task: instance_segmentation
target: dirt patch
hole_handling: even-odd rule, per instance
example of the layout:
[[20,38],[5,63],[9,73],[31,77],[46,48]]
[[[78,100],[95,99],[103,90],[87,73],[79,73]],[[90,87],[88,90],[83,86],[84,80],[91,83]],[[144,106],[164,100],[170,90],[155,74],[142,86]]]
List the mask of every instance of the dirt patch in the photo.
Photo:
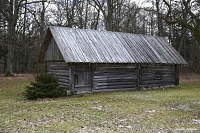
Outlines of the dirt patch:
[[179,105],[175,108],[182,110],[187,111],[194,111],[194,109],[191,109],[189,105],[190,104],[187,104],[183,105]]
[[200,105],[200,101],[196,101],[191,103],[196,104]]
[[196,105],[200,105],[200,101],[195,101],[188,104],[180,105],[179,105],[175,108],[171,108],[175,110],[176,109],[178,109],[186,111],[196,111],[196,110],[191,108],[190,105],[193,105],[191,104]]

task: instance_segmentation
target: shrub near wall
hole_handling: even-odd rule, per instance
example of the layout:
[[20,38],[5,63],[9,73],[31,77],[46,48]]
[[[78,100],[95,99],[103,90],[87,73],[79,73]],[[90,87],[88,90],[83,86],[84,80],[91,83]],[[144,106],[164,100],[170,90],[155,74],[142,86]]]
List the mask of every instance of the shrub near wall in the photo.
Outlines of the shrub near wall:
[[27,99],[31,99],[44,98],[53,98],[57,97],[64,96],[66,91],[66,88],[60,87],[59,86],[58,81],[53,75],[49,75],[45,74],[46,75],[41,75],[37,77],[37,81],[36,82],[32,82],[31,85],[32,86],[27,86],[26,88],[25,95]]

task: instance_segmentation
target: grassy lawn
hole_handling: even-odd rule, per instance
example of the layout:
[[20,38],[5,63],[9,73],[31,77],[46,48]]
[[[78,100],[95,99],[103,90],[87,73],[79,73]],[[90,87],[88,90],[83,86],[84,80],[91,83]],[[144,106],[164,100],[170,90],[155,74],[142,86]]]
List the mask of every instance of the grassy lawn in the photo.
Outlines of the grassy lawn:
[[178,87],[144,91],[133,91],[121,92],[103,93],[89,94],[81,96],[73,96],[55,99],[47,99],[35,101],[29,101],[25,100],[23,93],[25,86],[29,85],[30,81],[34,79],[30,76],[10,78],[0,78],[0,132],[74,132],[120,132],[193,132],[200,132],[200,82],[189,81],[191,82],[183,81]]

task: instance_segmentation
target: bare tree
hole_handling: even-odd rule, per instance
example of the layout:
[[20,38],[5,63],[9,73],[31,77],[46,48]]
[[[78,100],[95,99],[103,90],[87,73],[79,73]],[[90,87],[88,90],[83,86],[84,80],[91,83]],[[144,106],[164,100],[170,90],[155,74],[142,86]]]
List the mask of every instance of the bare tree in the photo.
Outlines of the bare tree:
[[[171,4],[170,4],[165,0],[163,0],[168,9],[168,12],[166,16],[165,17],[166,22],[170,23],[171,24],[179,24],[183,26],[184,27],[188,28],[193,34],[195,38],[197,43],[200,44],[200,15],[199,10],[200,12],[200,6],[199,1],[183,0],[179,3],[183,5],[182,10],[181,8],[180,12],[184,12],[184,15],[179,16],[175,16],[180,14],[174,14],[174,16],[170,16],[172,13],[174,9],[172,8]],[[197,12],[194,12],[194,6],[197,10]],[[173,20],[169,19],[169,18],[173,17]]]

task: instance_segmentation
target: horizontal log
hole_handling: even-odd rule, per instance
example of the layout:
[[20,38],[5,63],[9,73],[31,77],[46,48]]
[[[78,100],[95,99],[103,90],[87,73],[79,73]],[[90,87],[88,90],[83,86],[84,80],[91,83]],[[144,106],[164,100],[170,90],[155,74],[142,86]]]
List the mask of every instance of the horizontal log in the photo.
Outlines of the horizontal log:
[[137,78],[137,75],[103,75],[105,76],[94,75],[94,79],[101,79],[106,78],[104,79],[111,78]]
[[165,79],[163,78],[159,79],[153,78],[149,79],[149,78],[144,79],[146,78],[141,78],[141,82],[150,81],[148,82],[161,81],[167,82],[170,81],[175,81],[175,78],[165,78]]
[[146,64],[142,64],[141,67],[144,68],[155,68],[160,67],[158,68],[162,67],[160,68],[165,67],[165,68],[168,67],[166,68],[176,67],[173,65],[152,65]]
[[176,82],[142,82],[141,85],[145,85],[158,84],[174,84]]
[[143,87],[160,87],[163,86],[161,87],[170,86],[174,86],[176,84],[174,83],[168,83],[170,84],[167,83],[165,84],[154,84],[142,85],[139,86]]
[[106,86],[119,85],[136,85],[137,84],[136,80],[135,82],[112,82],[100,83],[94,82],[94,84],[93,82],[94,86]]
[[58,79],[62,79],[69,80],[69,76],[62,76],[56,75],[54,76]]
[[117,78],[119,79],[115,78],[111,78],[113,79],[95,79],[93,80],[94,84],[96,81],[96,83],[109,82],[134,82],[138,79],[129,78],[131,79],[125,78],[126,79]]
[[166,71],[155,71],[151,72],[149,71],[147,72],[143,72],[140,74],[145,75],[152,75],[157,73],[158,72],[161,74],[171,75],[176,73],[173,71],[172,72]]
[[130,88],[136,88],[136,85],[120,85],[106,86],[95,86],[94,84],[94,88],[95,90],[102,89],[117,89]]
[[125,88],[121,89],[110,89],[96,90],[92,90],[92,92],[106,92],[119,91],[127,91],[136,90],[138,88]]
[[115,73],[113,74],[117,73],[121,74],[122,73],[136,73],[138,72],[134,70],[132,71],[120,71],[117,70],[113,71],[94,71],[94,74],[101,74],[108,73],[112,74]]
[[69,71],[67,70],[48,70],[48,72],[52,72],[61,73],[69,73]]
[[63,85],[68,86],[70,84],[68,83],[59,82],[59,85]]
[[[156,77],[155,73],[154,75],[142,75],[141,78],[155,78]],[[174,78],[174,75],[160,75],[161,78]]]
[[164,72],[156,71],[156,72],[142,73],[141,72],[141,76],[149,76],[157,74],[164,75],[174,75],[176,73],[174,72]]
[[59,87],[67,88],[69,88],[65,86],[67,85],[59,85]]
[[47,74],[51,74],[60,76],[67,77],[69,76],[69,73],[65,72],[66,73],[62,72],[64,73],[60,72],[47,72]]
[[[175,77],[171,75],[165,76],[167,75],[161,75],[161,77],[160,75],[161,79],[174,79]],[[154,76],[141,76],[141,79],[145,79],[149,80],[157,78]]]
[[69,68],[68,67],[58,66],[54,67],[47,67],[47,70],[67,70],[68,72]]
[[169,79],[162,79],[164,78],[159,79],[153,78],[151,79],[142,79],[141,82],[143,82],[150,81],[148,82],[159,81],[157,82],[161,81],[159,82],[164,82],[167,81],[165,82],[170,81],[175,81],[174,77],[173,79],[167,78]]
[[155,70],[161,70],[159,71],[166,70],[174,70],[174,68],[142,68],[140,69],[144,71],[145,70],[150,70],[148,71]]
[[96,73],[109,72],[107,73],[120,72],[133,72],[137,70],[135,69],[109,69],[111,70],[107,69],[103,69],[101,70],[97,70],[93,71]]
[[175,73],[175,71],[173,70],[144,70],[146,71],[141,71],[142,73],[146,73],[146,74],[158,72],[163,73]]
[[116,66],[111,65],[107,66],[97,66],[96,68],[97,70],[106,69],[135,69],[136,67],[136,65],[120,65]]
[[75,88],[80,88],[87,87],[91,87],[91,85],[75,85]]
[[128,76],[137,75],[137,73],[133,73],[129,72],[130,73],[123,72],[125,73],[94,73],[94,76]]
[[141,81],[152,81],[156,80],[157,82],[157,80],[162,81],[160,80],[165,81],[172,80],[173,81],[176,79],[174,78],[159,78],[161,79],[157,78],[153,77],[155,78],[141,78]]

